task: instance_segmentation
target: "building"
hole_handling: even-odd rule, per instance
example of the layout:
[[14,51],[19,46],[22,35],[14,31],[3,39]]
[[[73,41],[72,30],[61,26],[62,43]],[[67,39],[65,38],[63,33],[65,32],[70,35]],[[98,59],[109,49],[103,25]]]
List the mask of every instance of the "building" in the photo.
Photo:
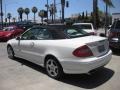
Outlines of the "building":
[[112,23],[116,20],[120,20],[120,13],[112,13]]

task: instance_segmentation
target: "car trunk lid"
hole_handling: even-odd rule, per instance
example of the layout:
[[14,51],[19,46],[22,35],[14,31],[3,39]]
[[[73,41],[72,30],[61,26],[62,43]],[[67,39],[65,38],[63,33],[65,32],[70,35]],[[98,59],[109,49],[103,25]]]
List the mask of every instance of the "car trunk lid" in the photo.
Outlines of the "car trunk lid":
[[72,44],[77,46],[73,46],[75,47],[79,47],[83,45],[87,45],[90,49],[95,57],[98,57],[103,55],[107,53],[109,49],[109,43],[107,39],[103,37],[95,36],[84,36],[86,37],[82,37],[73,39],[70,39],[74,41],[72,41],[73,43]]

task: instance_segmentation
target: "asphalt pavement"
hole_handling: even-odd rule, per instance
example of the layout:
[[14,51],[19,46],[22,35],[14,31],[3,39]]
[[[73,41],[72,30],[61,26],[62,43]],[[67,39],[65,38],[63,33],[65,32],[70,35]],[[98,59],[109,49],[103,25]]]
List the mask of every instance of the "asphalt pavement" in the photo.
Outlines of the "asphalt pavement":
[[7,57],[6,44],[7,43],[0,43],[0,90],[85,90],[89,89],[92,90],[120,90],[120,52],[114,53],[112,57],[112,59],[107,66],[99,71],[91,75],[83,75],[79,74],[75,75],[66,75],[60,80],[55,80],[47,76],[45,71],[44,68],[22,59],[18,59],[12,60]]

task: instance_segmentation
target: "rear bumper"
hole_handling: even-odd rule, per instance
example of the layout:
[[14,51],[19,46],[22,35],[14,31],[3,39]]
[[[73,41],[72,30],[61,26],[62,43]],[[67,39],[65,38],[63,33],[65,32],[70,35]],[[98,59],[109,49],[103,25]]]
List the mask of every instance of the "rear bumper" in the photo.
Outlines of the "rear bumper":
[[79,59],[75,60],[71,60],[68,58],[65,59],[61,61],[61,64],[63,68],[64,73],[75,74],[87,73],[91,71],[92,70],[96,69],[105,65],[111,60],[112,55],[112,51],[111,50],[106,54],[104,56],[91,58],[82,60]]
[[116,38],[109,38],[109,46],[112,48],[120,49],[120,38],[118,37],[114,37]]

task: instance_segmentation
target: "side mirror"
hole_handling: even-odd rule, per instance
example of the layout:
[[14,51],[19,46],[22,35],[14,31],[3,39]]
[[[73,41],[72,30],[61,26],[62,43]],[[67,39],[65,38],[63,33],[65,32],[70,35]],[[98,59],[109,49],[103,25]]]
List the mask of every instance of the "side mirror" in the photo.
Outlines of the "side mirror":
[[15,40],[20,40],[22,38],[19,36],[15,38],[17,39]]
[[103,37],[107,37],[106,36],[104,33],[100,33],[99,36]]

